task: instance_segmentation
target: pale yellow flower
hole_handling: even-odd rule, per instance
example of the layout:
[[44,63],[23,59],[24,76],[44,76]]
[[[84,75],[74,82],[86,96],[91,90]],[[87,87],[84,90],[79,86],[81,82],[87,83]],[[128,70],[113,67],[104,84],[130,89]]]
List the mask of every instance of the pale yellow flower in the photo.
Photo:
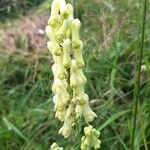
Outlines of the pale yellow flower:
[[84,128],[84,134],[86,135],[82,136],[81,141],[81,150],[91,150],[91,148],[94,148],[95,150],[100,148],[100,146],[101,142],[98,138],[100,134],[100,132],[95,129],[90,125],[90,126]]
[[63,150],[63,148],[58,146],[55,142],[51,145],[51,149],[49,150]]

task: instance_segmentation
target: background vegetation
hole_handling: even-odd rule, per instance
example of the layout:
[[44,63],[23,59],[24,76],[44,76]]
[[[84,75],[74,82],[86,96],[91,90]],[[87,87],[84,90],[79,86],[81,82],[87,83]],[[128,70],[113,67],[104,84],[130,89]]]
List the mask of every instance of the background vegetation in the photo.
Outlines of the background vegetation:
[[[0,150],[47,150],[54,141],[59,141],[59,145],[63,146],[67,150],[79,150],[80,140],[80,134],[82,131],[82,124],[79,125],[79,129],[74,129],[79,131],[77,136],[72,135],[70,139],[65,139],[57,133],[61,124],[54,116],[51,87],[53,79],[52,73],[50,68],[53,62],[45,45],[46,38],[44,38],[43,33],[48,17],[50,1],[43,2],[36,0],[2,0],[0,3],[0,34],[2,35],[0,38],[0,125]],[[134,84],[134,75],[136,71],[136,66],[138,59],[139,47],[141,39],[142,17],[143,2],[138,0],[83,0],[77,1],[69,0],[75,6],[75,16],[81,19],[82,23],[82,39],[85,45],[84,52],[84,56],[86,63],[85,73],[88,79],[88,83],[86,86],[86,91],[89,95],[91,100],[90,102],[92,109],[99,115],[93,124],[101,133],[100,138],[102,142],[101,146],[103,150],[126,150],[130,149],[132,126],[132,112]],[[140,85],[141,89],[139,106],[138,110],[137,127],[135,134],[135,150],[148,150],[150,147],[150,132],[149,128],[150,124],[150,68],[150,10],[147,6],[146,31],[144,43],[144,52],[142,64],[142,68]],[[41,40],[42,44],[38,45]]]
[[0,19],[6,20],[5,19],[7,18],[5,17],[11,18],[15,18],[15,17],[23,14],[24,16],[27,12],[27,11],[34,7],[35,7],[42,3],[42,1],[40,0],[1,0],[0,5]]

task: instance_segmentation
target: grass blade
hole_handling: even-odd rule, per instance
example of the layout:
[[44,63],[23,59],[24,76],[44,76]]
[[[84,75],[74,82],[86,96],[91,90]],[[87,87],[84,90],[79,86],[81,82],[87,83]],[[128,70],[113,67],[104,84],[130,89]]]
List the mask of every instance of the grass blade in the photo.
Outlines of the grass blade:
[[19,137],[26,141],[28,141],[27,137],[24,136],[22,132],[18,129],[9,121],[4,117],[3,116],[3,120],[6,125],[7,126],[9,130],[13,130]]
[[147,0],[144,0],[143,16],[142,29],[141,44],[139,55],[139,61],[137,65],[137,70],[135,82],[134,93],[134,99],[133,114],[133,124],[132,131],[131,146],[131,150],[134,150],[135,134],[136,125],[137,115],[138,105],[140,97],[140,83],[141,69],[143,54],[144,42],[145,30],[146,14],[146,10]]
[[132,110],[126,110],[124,111],[123,111],[116,113],[109,118],[106,122],[99,127],[98,131],[102,130],[104,128],[108,125],[110,124],[117,119],[123,115],[130,112]]

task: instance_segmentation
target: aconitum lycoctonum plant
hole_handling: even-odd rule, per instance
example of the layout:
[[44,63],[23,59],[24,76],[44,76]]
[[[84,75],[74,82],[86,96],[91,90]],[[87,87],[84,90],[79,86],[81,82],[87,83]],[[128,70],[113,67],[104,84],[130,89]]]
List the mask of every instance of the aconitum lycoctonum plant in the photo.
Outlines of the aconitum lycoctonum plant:
[[[54,81],[52,86],[52,90],[54,94],[53,101],[55,105],[54,107],[55,113],[55,117],[59,119],[62,123],[62,127],[59,129],[58,133],[64,136],[64,138],[68,138],[76,125],[76,123],[81,117],[84,118],[86,124],[88,125],[84,127],[84,134],[81,139],[81,147],[80,145],[81,150],[100,149],[100,141],[98,138],[100,134],[94,127],[90,124],[96,116],[89,106],[89,96],[85,93],[84,88],[85,83],[86,84],[87,80],[83,72],[83,68],[85,65],[84,60],[82,55],[83,49],[83,43],[80,38],[80,31],[81,23],[79,19],[74,19],[74,11],[72,5],[68,3],[68,4],[63,0],[53,0],[51,7],[51,12],[49,20],[45,30],[47,35],[50,40],[47,44],[47,46],[52,55],[54,62],[52,66],[52,70],[54,78]],[[58,146],[55,142],[51,146],[51,150],[63,150],[63,148]]]

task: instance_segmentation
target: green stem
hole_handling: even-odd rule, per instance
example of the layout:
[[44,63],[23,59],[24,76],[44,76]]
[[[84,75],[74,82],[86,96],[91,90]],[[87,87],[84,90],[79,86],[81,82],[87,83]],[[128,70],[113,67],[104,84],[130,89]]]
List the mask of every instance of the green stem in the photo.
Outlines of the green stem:
[[137,115],[138,105],[140,97],[140,84],[141,68],[143,55],[144,41],[145,30],[146,14],[146,8],[147,0],[144,0],[143,16],[142,26],[142,30],[141,43],[139,55],[139,61],[137,66],[137,70],[135,82],[134,93],[134,101],[133,116],[133,126],[132,133],[131,146],[131,150],[134,150],[135,134],[136,125]]

